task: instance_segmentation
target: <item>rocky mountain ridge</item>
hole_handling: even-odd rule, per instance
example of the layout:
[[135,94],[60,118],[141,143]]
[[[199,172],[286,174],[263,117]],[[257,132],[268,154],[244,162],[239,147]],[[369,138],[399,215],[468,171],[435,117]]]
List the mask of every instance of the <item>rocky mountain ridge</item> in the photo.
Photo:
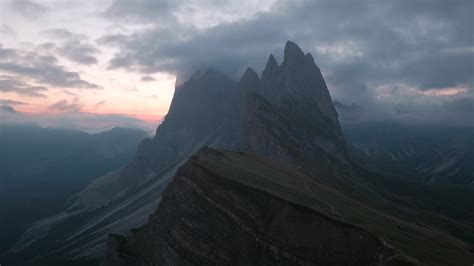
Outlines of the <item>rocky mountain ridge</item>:
[[233,160],[227,157],[229,153],[203,148],[178,170],[173,180],[166,190],[158,208],[145,226],[131,231],[125,236],[111,235],[108,240],[103,265],[298,265],[387,265],[397,253],[386,245],[376,236],[358,227],[331,218],[304,206],[293,203],[275,195],[252,187],[215,173],[206,168],[205,162],[216,160]]
[[[380,194],[369,195],[371,203],[356,200],[337,188],[325,184],[290,167],[257,154],[245,152],[236,152],[203,148],[180,168],[163,194],[163,200],[146,225],[132,230],[125,235],[113,235],[109,237],[104,260],[105,265],[319,265],[462,265],[470,262],[474,257],[468,243],[474,231],[464,224],[459,226],[464,229],[461,238],[453,237],[453,233],[434,221],[439,221],[445,215],[452,217],[453,213],[433,212],[428,209],[438,204],[432,201],[426,209],[422,203],[435,196],[452,209],[452,200],[459,201],[451,196],[447,197],[426,187],[412,187],[405,183],[405,190],[400,195],[415,199],[409,203],[401,199],[396,201]],[[385,208],[373,204],[380,197],[395,204]],[[423,213],[430,217],[426,220],[413,222],[414,217],[419,217],[420,213],[416,208],[424,209]],[[399,185],[393,183],[384,190],[391,190]],[[461,214],[458,220],[473,219]],[[463,206],[461,210],[469,212],[472,208]],[[457,195],[465,194],[462,190],[456,190]],[[451,229],[459,225],[450,222]],[[418,205],[407,209],[406,204]],[[386,178],[378,176],[379,182]],[[474,195],[471,190],[468,197]]]
[[[275,160],[312,171],[316,169],[322,173],[328,173],[348,162],[343,135],[324,80],[311,55],[303,53],[295,43],[288,42],[285,47],[284,61],[280,66],[271,55],[261,78],[250,68],[238,83],[213,69],[197,73],[188,81],[177,87],[169,112],[164,121],[158,128],[154,138],[143,141],[139,146],[135,159],[124,167],[93,182],[71,200],[71,204],[61,213],[42,220],[31,226],[11,250],[11,254],[21,254],[35,249],[49,256],[63,255],[70,258],[97,258],[101,254],[107,233],[121,233],[145,223],[150,213],[158,206],[162,194],[178,167],[203,146],[234,150],[247,150],[269,156]],[[56,228],[68,228],[68,232],[57,232]],[[48,247],[52,241],[55,248]]]
[[[280,65],[271,54],[261,77],[249,68],[238,83],[213,69],[197,73],[188,81],[177,87],[168,115],[158,128],[155,137],[142,142],[133,161],[122,168],[96,180],[72,199],[70,205],[60,213],[35,223],[11,249],[10,254],[27,258],[30,262],[41,261],[59,263],[97,263],[103,254],[108,233],[125,234],[132,228],[140,228],[147,223],[150,214],[158,208],[162,212],[169,212],[174,203],[170,201],[162,202],[164,190],[177,192],[178,188],[168,186],[178,168],[203,147],[209,147],[235,151],[228,156],[242,153],[246,154],[237,168],[224,160],[210,161],[209,169],[219,172],[219,176],[236,178],[239,183],[277,196],[279,205],[288,205],[288,201],[310,208],[329,217],[328,228],[333,228],[335,235],[327,235],[338,239],[342,229],[333,219],[357,226],[357,234],[383,236],[384,241],[397,245],[397,254],[404,258],[415,258],[426,262],[469,261],[471,257],[468,243],[474,236],[471,226],[474,218],[470,214],[473,207],[465,205],[473,193],[468,188],[454,192],[450,189],[405,183],[369,172],[353,163],[348,153],[341,127],[324,79],[310,54],[304,54],[296,44],[288,42],[285,47],[284,60]],[[180,258],[172,249],[181,246],[170,243],[171,238],[151,243],[138,236],[136,244],[146,252],[148,245],[167,249],[164,255],[173,263]],[[142,231],[173,229],[162,222],[173,221],[174,215],[159,215]],[[316,223],[322,222],[309,211],[295,211],[290,207],[292,215],[310,217]],[[183,204],[193,206],[198,210],[210,210],[205,203],[197,205],[175,195],[177,199],[183,199]],[[354,257],[366,261],[382,254],[368,247],[369,256]],[[374,238],[368,242],[353,242],[362,247],[366,245],[386,247]],[[181,208],[190,225],[196,223],[197,216]],[[272,163],[253,165],[258,158],[247,154],[261,155]],[[120,249],[128,246],[118,237],[111,245]],[[235,201],[245,204],[246,199],[237,193]],[[354,247],[349,246],[340,252],[354,254]],[[291,226],[299,223],[297,218],[282,223]],[[154,261],[154,253],[142,254],[150,261]],[[308,245],[312,251],[319,243],[315,240]],[[210,189],[205,195],[224,188],[217,186]],[[324,255],[309,261],[322,263]],[[293,247],[284,245],[280,248],[286,253]],[[226,193],[231,193],[237,186],[226,187]],[[324,250],[331,253],[339,249],[330,247]],[[292,168],[291,175],[284,175],[288,170],[282,166]],[[228,203],[225,209],[239,207]],[[224,225],[215,224],[223,230],[229,230]],[[433,249],[439,251],[439,256],[431,254]],[[267,178],[263,184],[259,177],[263,175]],[[302,251],[300,259],[310,255]],[[182,185],[187,179],[180,179],[177,183]],[[257,226],[253,233],[265,228]],[[213,208],[211,215],[218,215]],[[261,208],[273,208],[271,204]],[[213,223],[200,224],[209,227]],[[265,201],[270,199],[262,194]]]

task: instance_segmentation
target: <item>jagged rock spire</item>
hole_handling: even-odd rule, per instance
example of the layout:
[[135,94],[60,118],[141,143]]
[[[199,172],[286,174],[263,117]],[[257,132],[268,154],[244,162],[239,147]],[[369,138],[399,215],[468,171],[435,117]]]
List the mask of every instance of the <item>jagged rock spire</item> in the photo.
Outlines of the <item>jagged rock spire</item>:
[[248,67],[245,72],[243,76],[242,77],[240,82],[253,81],[259,81],[259,78],[257,73],[250,67]]
[[289,64],[297,63],[301,63],[304,59],[304,53],[299,46],[295,43],[291,41],[287,41],[284,51],[284,63]]
[[258,75],[253,69],[249,67],[247,69],[239,82],[239,87],[246,92],[257,92],[257,94],[260,90],[260,79]]
[[273,54],[270,54],[265,68],[262,74],[262,78],[269,75],[272,76],[276,74],[278,72],[279,66]]

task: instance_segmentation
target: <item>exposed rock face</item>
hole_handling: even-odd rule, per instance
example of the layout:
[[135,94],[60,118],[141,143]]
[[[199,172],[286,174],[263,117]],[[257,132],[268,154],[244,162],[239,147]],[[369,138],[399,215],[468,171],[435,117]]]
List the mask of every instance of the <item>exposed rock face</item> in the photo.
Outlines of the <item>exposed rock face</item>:
[[[348,162],[344,140],[330,96],[320,71],[310,54],[304,54],[296,44],[288,42],[285,48],[284,61],[280,66],[272,55],[260,79],[253,69],[248,69],[238,84],[214,70],[197,73],[188,81],[177,88],[167,117],[157,130],[155,138],[143,141],[139,146],[136,158],[122,169],[98,179],[78,194],[69,207],[61,213],[34,224],[11,251],[19,252],[39,240],[54,235],[55,251],[67,253],[67,257],[94,257],[101,253],[106,235],[110,233],[123,233],[130,229],[144,224],[148,215],[158,206],[163,191],[167,186],[178,167],[200,148],[205,146],[235,150],[249,150],[304,170],[311,174],[332,174],[346,169]],[[53,233],[55,227],[67,226],[67,233]]]
[[408,123],[404,124],[391,121],[383,121],[381,122],[350,122],[343,123],[346,138],[350,144],[352,155],[360,164],[377,171],[391,173],[407,180],[419,182],[446,184],[450,183],[461,184],[474,184],[474,128],[440,125],[421,125]]
[[[217,71],[211,69],[201,73],[197,72],[193,77],[178,88],[165,121],[158,127],[155,138],[143,141],[139,146],[135,159],[124,167],[97,180],[88,186],[75,197],[69,207],[61,213],[38,222],[28,229],[11,251],[19,254],[26,249],[36,249],[43,253],[53,249],[58,253],[51,256],[82,258],[98,257],[102,254],[107,233],[124,233],[128,230],[142,225],[146,222],[148,215],[154,211],[161,199],[161,195],[178,167],[200,148],[204,146],[231,149],[235,149],[239,142],[242,107],[237,84]],[[55,228],[68,227],[67,232],[56,233]],[[54,247],[49,246],[49,237],[54,237]],[[48,242],[38,247],[42,241]]]
[[209,69],[204,73],[197,73],[177,89],[166,118],[157,130],[156,134],[152,142],[141,144],[138,156],[140,160],[147,160],[149,167],[161,168],[162,164],[180,157],[205,145],[208,146],[232,149],[237,146],[240,125],[241,107],[236,101],[240,94],[236,84],[227,77],[213,69]]
[[[391,252],[380,240],[366,231],[355,226],[339,222],[303,206],[297,205],[232,180],[215,175],[200,166],[196,156],[182,166],[164,193],[163,199],[155,213],[144,227],[131,231],[127,237],[119,236],[109,236],[104,265],[384,265]],[[213,156],[211,150],[203,150],[198,156]]]
[[283,63],[279,66],[272,54],[268,61],[266,69],[262,73],[263,96],[273,104],[282,105],[288,105],[287,108],[310,108],[310,113],[322,114],[332,122],[336,128],[339,127],[337,120],[338,115],[333,105],[325,82],[320,70],[315,64],[314,59],[310,53],[305,54],[295,43],[288,41],[285,46]]
[[292,165],[312,174],[332,173],[348,168],[349,161],[341,127],[338,121],[338,115],[333,105],[327,87],[319,69],[315,64],[313,57],[309,53],[305,55],[297,45],[289,41],[285,47],[283,64],[279,65],[273,55],[270,55],[261,79],[250,69],[246,72],[240,83],[241,90],[246,92],[246,101],[243,144],[243,150],[251,150],[269,157]]

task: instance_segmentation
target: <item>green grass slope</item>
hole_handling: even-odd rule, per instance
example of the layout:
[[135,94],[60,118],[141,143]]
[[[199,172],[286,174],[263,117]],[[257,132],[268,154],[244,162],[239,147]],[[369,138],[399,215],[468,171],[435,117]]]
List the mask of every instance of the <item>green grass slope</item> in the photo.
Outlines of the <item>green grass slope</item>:
[[[366,192],[370,186],[385,192],[368,195],[365,200],[356,200],[348,196],[352,193],[347,193],[319,182],[317,178],[310,178],[293,169],[287,168],[275,162],[254,154],[225,151],[214,151],[206,148],[206,152],[201,152],[196,156],[198,164],[217,175],[249,186],[261,190],[288,201],[308,207],[335,219],[361,227],[377,235],[389,246],[399,251],[399,255],[393,258],[393,262],[410,262],[423,265],[471,265],[474,261],[474,254],[470,237],[465,237],[473,234],[474,230],[469,217],[458,222],[453,219],[456,215],[463,216],[459,212],[462,208],[454,207],[454,214],[444,215],[436,215],[429,211],[429,207],[439,205],[437,200],[451,197],[449,189],[442,190],[430,187],[428,192],[420,193],[419,198],[413,197],[412,193],[427,188],[405,183],[400,185],[399,181],[376,179],[368,173],[364,173],[364,186]],[[406,207],[407,200],[403,198],[403,190],[409,191],[406,196],[412,196],[411,200],[421,201]],[[461,192],[461,197],[474,196],[471,190]],[[413,220],[410,215],[417,215],[422,218]],[[390,210],[390,206],[398,206]],[[400,202],[404,203],[401,208]]]

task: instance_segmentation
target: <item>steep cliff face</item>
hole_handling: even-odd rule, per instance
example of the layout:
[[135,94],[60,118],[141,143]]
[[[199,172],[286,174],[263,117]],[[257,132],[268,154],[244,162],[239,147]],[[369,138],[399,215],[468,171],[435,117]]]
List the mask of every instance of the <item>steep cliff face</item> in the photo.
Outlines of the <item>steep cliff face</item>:
[[274,159],[297,167],[310,174],[336,174],[341,171],[350,172],[349,160],[341,127],[338,121],[338,115],[334,107],[325,82],[320,70],[316,65],[311,54],[305,54],[295,43],[288,41],[285,47],[283,64],[279,65],[273,55],[270,56],[260,79],[252,69],[248,69],[242,78],[239,84],[241,91],[245,92],[245,103],[243,149],[250,150]]
[[[238,84],[213,69],[197,73],[188,81],[177,87],[168,115],[158,129],[154,138],[145,140],[140,144],[135,159],[124,167],[97,180],[76,195],[71,204],[61,213],[38,222],[28,229],[12,249],[12,253],[21,254],[25,251],[44,252],[53,256],[61,254],[68,258],[95,257],[101,253],[106,235],[110,233],[124,233],[129,229],[142,225],[161,200],[161,195],[178,167],[200,148],[205,146],[235,150],[250,150],[290,165],[302,168],[311,173],[332,174],[346,168],[347,160],[343,136],[324,79],[310,54],[304,54],[296,44],[288,42],[285,48],[284,60],[281,65],[271,56],[261,78],[250,68]],[[68,228],[65,232],[56,228]]]
[[201,166],[201,160],[208,160],[215,156],[221,157],[225,155],[206,148],[181,167],[165,192],[161,204],[145,226],[131,231],[127,237],[114,235],[109,236],[104,265],[386,265],[389,257],[395,254],[376,237],[367,231],[352,225],[335,220],[311,209],[288,201],[265,192],[213,173]]
[[[355,200],[335,187],[323,184],[304,174],[283,164],[253,153],[216,150],[204,148],[182,166],[164,193],[162,202],[144,227],[130,231],[126,236],[113,236],[109,238],[105,258],[105,265],[412,265],[468,265],[474,258],[470,244],[473,235],[468,222],[462,222],[466,217],[465,213],[458,216],[460,223],[449,223],[450,229],[441,230],[444,226],[437,222],[452,214],[434,214],[420,204],[434,196],[448,199],[439,193],[431,194],[429,187],[413,187],[404,183],[406,191],[417,201],[406,202],[401,198],[389,209],[375,207],[379,201],[394,201],[387,197],[382,198],[371,195],[371,202],[367,203]],[[428,223],[413,222],[414,217],[421,218],[417,207],[422,209]],[[456,227],[460,236],[456,238],[448,232]],[[383,190],[391,190],[399,185],[392,183]],[[397,208],[397,214],[393,215],[392,208]],[[428,195],[419,197],[420,191]],[[457,194],[465,193],[458,189]],[[463,211],[471,207],[462,207]]]
[[158,128],[154,138],[143,141],[139,146],[135,159],[122,168],[98,179],[89,185],[72,199],[71,203],[63,212],[39,221],[29,228],[11,250],[11,254],[35,254],[32,258],[42,253],[52,257],[63,257],[67,259],[97,258],[102,254],[106,236],[110,233],[124,233],[128,230],[144,224],[149,214],[155,210],[161,199],[161,195],[178,167],[201,147],[206,146],[230,149],[235,149],[239,142],[242,108],[240,103],[241,95],[235,82],[214,70],[210,69],[203,72],[198,72],[188,81],[177,88],[168,115]]
[[155,136],[152,141],[141,144],[138,154],[138,159],[147,161],[149,167],[161,168],[166,163],[177,158],[181,158],[205,145],[214,147],[232,149],[236,148],[240,129],[240,119],[242,112],[242,107],[237,100],[240,95],[237,84],[226,76],[213,69],[202,72],[198,71],[188,81],[176,88],[175,94],[168,113],[165,120],[158,128]]
[[[102,205],[123,191],[154,178],[163,176],[174,169],[203,146],[231,149],[237,147],[240,126],[239,121],[241,112],[240,105],[235,104],[235,99],[239,97],[239,92],[236,84],[227,77],[212,69],[202,72],[198,71],[186,82],[176,88],[174,97],[167,115],[163,122],[157,129],[156,134],[153,139],[147,139],[140,144],[135,159],[120,172],[120,177],[113,179],[113,184],[94,186],[94,190],[86,188],[79,196],[80,203],[87,206],[98,206]],[[96,202],[95,194],[110,195],[105,201]]]

